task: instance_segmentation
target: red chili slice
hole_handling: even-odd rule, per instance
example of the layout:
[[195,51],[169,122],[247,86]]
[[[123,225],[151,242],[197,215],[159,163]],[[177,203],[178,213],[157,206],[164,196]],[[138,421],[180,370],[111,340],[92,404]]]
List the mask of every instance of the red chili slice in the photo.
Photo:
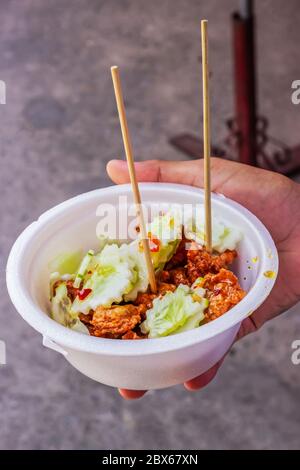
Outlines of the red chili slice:
[[149,243],[150,247],[150,251],[153,252],[158,252],[160,248],[160,240],[155,238],[150,238]]
[[86,288],[87,289],[83,289],[78,292],[78,294],[77,294],[80,300],[84,300],[92,291],[92,289]]
[[[149,245],[151,253],[152,252],[158,252],[160,249],[160,243],[161,243],[159,239],[152,237],[152,236],[151,232],[148,232]],[[141,240],[139,243],[139,250],[142,251],[143,251],[143,245]]]

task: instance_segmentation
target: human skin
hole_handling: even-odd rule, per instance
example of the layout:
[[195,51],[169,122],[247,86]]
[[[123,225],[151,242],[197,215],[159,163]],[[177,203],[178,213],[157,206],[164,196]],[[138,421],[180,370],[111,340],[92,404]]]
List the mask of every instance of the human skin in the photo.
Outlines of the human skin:
[[[236,338],[238,340],[250,333],[257,331],[264,323],[289,309],[300,300],[300,225],[300,185],[279,174],[246,165],[217,158],[211,158],[211,172],[212,178],[211,185],[212,191],[221,193],[246,207],[262,221],[273,237],[279,254],[279,271],[275,285],[271,293],[264,303],[249,317],[243,321]],[[175,162],[169,161],[152,160],[135,164],[138,182],[163,182],[184,184],[203,188],[203,160]],[[113,181],[118,184],[130,182],[126,162],[119,160],[111,160],[107,166],[107,173]],[[213,379],[224,359],[203,374],[183,384],[188,390],[193,391],[200,389],[205,386]],[[120,394],[126,399],[134,399],[142,397],[146,392],[120,389]]]

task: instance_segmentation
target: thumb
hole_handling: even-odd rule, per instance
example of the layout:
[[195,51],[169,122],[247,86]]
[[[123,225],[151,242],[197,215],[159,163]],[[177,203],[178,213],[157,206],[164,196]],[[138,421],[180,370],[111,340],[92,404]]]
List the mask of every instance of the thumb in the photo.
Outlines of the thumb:
[[[153,160],[141,162],[136,162],[135,165],[137,180],[141,182],[162,182],[182,184],[200,187],[204,187],[204,180],[203,159],[188,161],[175,161]],[[243,186],[248,181],[251,176],[255,178],[257,169],[238,163],[218,158],[211,157],[211,172],[212,176],[211,187],[212,191],[222,192],[229,197],[233,197],[237,196],[236,185],[231,185],[233,176],[235,177],[235,181],[238,181],[240,177]],[[111,160],[107,165],[107,171],[110,178],[117,184],[121,184],[130,182],[129,174],[126,161],[120,160]],[[260,173],[264,170],[258,170]]]
[[[138,181],[143,182],[164,182],[185,184],[187,185],[202,186],[203,165],[201,161],[183,161],[177,162],[157,160],[150,160],[148,161],[135,163],[135,168]],[[107,172],[112,181],[117,184],[121,184],[130,182],[129,174],[126,161],[120,160],[111,160],[107,166]]]

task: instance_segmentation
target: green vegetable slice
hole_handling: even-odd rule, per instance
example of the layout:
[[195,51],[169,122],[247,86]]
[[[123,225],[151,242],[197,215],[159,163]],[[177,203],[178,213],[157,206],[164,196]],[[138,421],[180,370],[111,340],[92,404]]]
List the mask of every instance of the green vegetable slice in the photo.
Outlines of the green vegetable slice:
[[199,302],[193,299],[194,292],[189,287],[181,284],[174,292],[167,293],[161,298],[157,298],[154,300],[152,309],[147,311],[147,318],[141,325],[141,330],[144,334],[148,334],[149,338],[154,338],[161,337],[195,328],[204,318],[204,311],[208,303],[201,298]]
[[82,301],[77,296],[71,308],[75,312],[81,312],[87,314],[91,309],[95,310],[99,305],[109,307],[114,303],[118,303],[122,301],[124,295],[130,292],[136,280],[136,273],[134,270],[134,263],[132,259],[125,250],[121,250],[117,245],[107,245],[100,253],[93,258],[93,271],[90,277],[83,283],[83,289],[91,289],[91,293]]
[[82,254],[79,250],[78,252],[62,253],[55,257],[48,265],[50,273],[57,272],[61,275],[68,274],[75,274],[77,271],[81,261]]
[[[242,237],[241,231],[235,227],[222,220],[218,217],[213,215],[212,220],[212,248],[220,253],[224,252],[226,250],[234,250]],[[184,225],[184,231],[186,238],[194,240],[201,245],[205,245],[205,219],[204,206],[199,206],[194,213],[186,214]]]
[[74,284],[74,287],[79,288],[81,283],[82,282],[87,271],[91,261],[94,255],[94,251],[90,249],[84,257],[81,263],[75,278]]

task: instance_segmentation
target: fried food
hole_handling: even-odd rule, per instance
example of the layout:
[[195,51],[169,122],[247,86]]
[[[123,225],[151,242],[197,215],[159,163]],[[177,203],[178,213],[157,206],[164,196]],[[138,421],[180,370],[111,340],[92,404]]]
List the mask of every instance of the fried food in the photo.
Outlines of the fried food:
[[191,246],[187,253],[187,275],[191,283],[195,282],[197,278],[202,277],[209,273],[215,273],[219,272],[223,268],[227,268],[233,261],[237,257],[237,252],[234,250],[227,250],[220,254],[211,254],[194,242]]
[[174,292],[176,289],[176,285],[159,281],[157,285],[158,289],[158,290],[156,294],[150,293],[139,293],[136,299],[133,303],[141,308],[141,314],[147,313],[145,312],[153,307],[153,300],[158,296],[162,296],[167,292]]
[[[94,336],[115,339],[142,339],[146,337],[139,330],[138,325],[145,320],[147,311],[153,307],[153,301],[157,296],[162,297],[168,292],[174,292],[179,285],[183,284],[191,286],[199,277],[203,278],[197,285],[206,289],[209,306],[205,313],[206,321],[211,321],[221,316],[240,301],[245,295],[239,284],[237,277],[230,271],[225,269],[236,257],[236,251],[228,250],[221,254],[211,254],[193,242],[191,248],[187,252],[187,265],[163,271],[158,275],[158,290],[156,294],[149,292],[139,293],[133,304],[117,305],[107,308],[100,306],[94,311],[90,311],[88,315],[80,314],[79,318],[87,327],[90,334]],[[68,294],[74,298],[75,293],[70,282],[68,286]]]
[[[97,253],[90,249],[78,264],[78,256],[73,258],[68,253],[54,263],[50,279],[51,317],[59,323],[72,329],[85,333],[89,330],[90,335],[105,338],[131,340],[158,337],[195,328],[224,314],[244,297],[245,293],[241,288],[236,277],[228,268],[237,256],[236,247],[242,235],[238,229],[216,219],[217,229],[214,234],[213,253],[208,252],[205,247],[195,242],[195,238],[201,241],[204,236],[203,218],[195,220],[194,216],[183,225],[182,214],[174,210],[156,217],[147,226],[152,262],[155,270],[158,290],[154,295],[150,290],[144,254],[140,248],[140,240],[135,240],[129,243],[108,243]],[[87,327],[80,325],[77,318]]]
[[142,306],[146,307],[146,310],[150,309],[152,307],[152,303],[156,296],[157,296],[156,294],[148,293],[139,293],[133,304],[137,306]]
[[122,337],[123,340],[136,340],[143,339],[147,336],[140,334],[140,335],[135,332],[136,331],[130,330],[132,331],[129,331],[124,335]]
[[225,313],[235,305],[241,301],[246,294],[240,286],[237,277],[230,271],[223,268],[216,274],[208,273],[204,277],[200,282],[198,286],[207,289],[207,296],[209,300],[209,305],[206,313],[206,317],[209,322],[219,317]]
[[[93,336],[113,338],[119,338],[130,331],[141,322],[141,309],[139,306],[135,306],[131,304],[125,305],[118,305],[107,308],[102,306],[97,307],[92,316],[88,315],[80,315],[80,320],[84,322]],[[89,317],[88,319],[83,317]]]
[[158,285],[158,294],[161,296],[168,292],[174,292],[176,290],[176,286],[175,285],[171,283],[167,283],[159,282]]
[[84,314],[80,313],[79,316],[80,321],[86,325],[88,326],[91,322],[92,321],[94,312],[92,310],[88,313],[90,314]]
[[174,269],[173,269],[169,272],[170,280],[175,286],[179,286],[181,284],[189,285],[191,284],[188,277],[187,276],[187,270],[183,267],[179,267]]

